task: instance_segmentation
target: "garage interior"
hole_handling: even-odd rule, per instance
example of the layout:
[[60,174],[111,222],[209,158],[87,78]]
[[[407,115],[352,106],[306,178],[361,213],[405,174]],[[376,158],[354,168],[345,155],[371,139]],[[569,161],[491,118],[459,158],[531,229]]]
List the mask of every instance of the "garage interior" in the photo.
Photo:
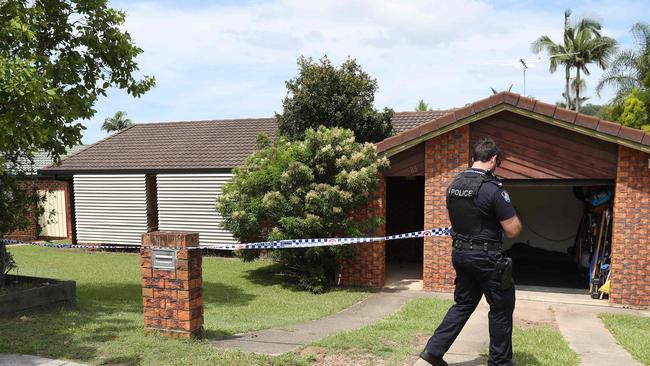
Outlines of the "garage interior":
[[[514,262],[514,277],[518,288],[581,293],[586,294],[589,289],[589,278],[594,265],[590,263],[598,242],[599,227],[602,210],[609,207],[611,212],[612,197],[605,198],[596,209],[589,202],[591,195],[597,192],[612,192],[614,183],[607,181],[592,181],[552,180],[544,181],[511,180],[504,183],[523,225],[522,233],[517,238],[504,240],[504,251]],[[387,177],[386,234],[390,235],[421,230],[424,222],[424,180],[422,176],[405,177]],[[386,242],[386,287],[421,289],[423,257],[423,238],[413,238]],[[611,227],[603,236],[600,254],[604,262],[608,264]],[[590,214],[593,225],[591,242],[587,241],[583,223]]]
[[[558,289],[574,289],[584,294],[589,288],[590,260],[598,244],[598,235],[601,231],[599,218],[603,215],[601,211],[611,206],[611,196],[603,197],[595,209],[591,203],[592,196],[600,192],[613,192],[613,182],[602,182],[579,185],[575,182],[565,181],[537,182],[506,182],[505,185],[523,225],[522,233],[517,238],[504,240],[505,253],[513,259],[513,276],[518,287],[546,287]],[[581,227],[590,214],[597,227],[592,232],[595,240],[588,239]],[[605,262],[608,262],[608,252],[604,249],[611,242],[604,230],[599,251]]]

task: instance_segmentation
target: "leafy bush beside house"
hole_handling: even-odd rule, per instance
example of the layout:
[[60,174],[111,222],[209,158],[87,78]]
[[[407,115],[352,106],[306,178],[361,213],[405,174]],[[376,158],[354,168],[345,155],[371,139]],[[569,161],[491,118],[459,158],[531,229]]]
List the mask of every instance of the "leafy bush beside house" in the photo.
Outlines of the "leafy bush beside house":
[[[360,218],[353,217],[355,210],[365,206],[372,197],[380,178],[380,170],[388,166],[388,159],[378,157],[372,144],[356,142],[352,131],[340,128],[328,128],[321,126],[317,130],[307,129],[304,140],[292,141],[282,136],[272,143],[269,139],[262,141],[262,149],[248,157],[244,165],[235,169],[233,179],[224,186],[222,195],[217,198],[217,209],[224,218],[224,226],[241,242],[323,237],[362,236],[372,234],[384,220],[380,217]],[[271,251],[270,256],[281,265],[283,275],[294,279],[304,288],[314,292],[322,292],[333,282],[339,260],[353,258],[356,250],[353,246],[335,246]],[[254,259],[259,253],[245,251],[242,255],[247,259]]]

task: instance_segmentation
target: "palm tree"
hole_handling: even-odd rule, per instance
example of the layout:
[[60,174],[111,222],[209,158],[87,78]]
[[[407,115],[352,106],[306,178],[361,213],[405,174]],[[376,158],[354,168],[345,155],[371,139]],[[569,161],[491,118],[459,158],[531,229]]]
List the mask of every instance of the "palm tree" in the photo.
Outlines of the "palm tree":
[[117,111],[113,117],[106,118],[101,128],[109,133],[115,131],[119,131],[132,125],[132,121],[126,117],[126,112],[122,111]]
[[571,12],[568,8],[564,14],[565,21],[564,26],[564,44],[555,43],[548,35],[543,35],[533,42],[531,48],[534,53],[537,54],[545,50],[549,56],[550,59],[549,72],[554,73],[561,64],[565,70],[565,102],[567,106],[571,105],[570,96],[570,87],[569,85],[571,77],[570,72],[571,66],[569,61],[569,57],[572,52],[571,48],[572,44],[572,40],[570,38],[571,31],[570,20]]
[[575,86],[575,96],[576,100],[575,109],[579,113],[582,100],[579,94],[583,88],[581,76],[581,71],[586,75],[591,75],[587,65],[594,63],[603,70],[607,68],[613,55],[616,51],[617,43],[615,39],[609,37],[601,36],[597,33],[592,32],[587,28],[577,27],[574,39],[574,54],[570,56],[570,62],[572,67],[576,69]]
[[420,100],[418,104],[415,109],[415,111],[419,111],[421,112],[425,111],[429,111],[429,105],[424,100]]
[[[580,72],[590,75],[587,65],[594,62],[603,69],[607,67],[609,60],[616,48],[616,41],[609,37],[604,37],[600,34],[601,24],[590,18],[581,19],[576,23],[571,22],[571,12],[568,8],[564,14],[564,25],[563,44],[556,43],[545,35],[534,41],[531,48],[535,54],[545,50],[549,56],[550,60],[549,72],[554,73],[561,64],[565,70],[565,97],[566,105],[571,105],[571,69],[576,68],[576,86],[581,84]],[[580,88],[576,88],[575,108],[578,112],[581,99],[580,94]]]
[[646,23],[635,23],[631,29],[633,35],[638,46],[637,50],[626,49],[616,55],[609,68],[602,76],[596,88],[596,92],[600,95],[600,93],[605,86],[613,86],[616,90],[616,95],[615,99],[621,99],[630,93],[633,88],[644,88],[644,78],[650,74],[650,25]]

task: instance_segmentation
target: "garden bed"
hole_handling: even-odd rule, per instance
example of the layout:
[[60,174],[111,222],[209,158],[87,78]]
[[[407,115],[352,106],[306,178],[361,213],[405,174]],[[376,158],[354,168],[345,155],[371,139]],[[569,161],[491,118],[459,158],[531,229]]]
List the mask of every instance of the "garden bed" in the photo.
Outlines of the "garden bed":
[[36,277],[13,275],[7,275],[5,288],[0,293],[0,316],[9,316],[30,311],[52,309],[72,309],[76,307],[76,285],[75,281],[63,281],[52,279]]

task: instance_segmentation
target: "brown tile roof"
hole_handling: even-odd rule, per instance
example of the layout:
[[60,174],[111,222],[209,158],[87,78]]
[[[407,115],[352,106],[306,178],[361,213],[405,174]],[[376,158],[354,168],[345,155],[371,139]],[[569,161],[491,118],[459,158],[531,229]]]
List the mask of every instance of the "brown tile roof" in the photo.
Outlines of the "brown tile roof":
[[[61,166],[42,169],[43,173],[102,172],[129,171],[192,170],[202,169],[209,170],[228,169],[241,165],[247,156],[256,149],[256,136],[261,133],[274,136],[277,132],[277,126],[274,118],[197,121],[137,124],[92,145],[80,152],[64,159]],[[502,107],[517,111],[525,111],[577,126],[585,131],[591,130],[598,136],[615,137],[617,142],[646,151],[650,151],[650,133],[622,126],[616,123],[581,114],[513,93],[503,92],[456,109],[421,112],[395,112],[392,122],[397,134],[377,143],[377,152],[385,152],[402,144],[421,139],[425,135],[493,108]]]
[[258,119],[245,119],[136,124],[92,145],[84,150],[63,160],[60,166],[52,166],[41,171],[47,173],[82,171],[147,170],[179,170],[231,168],[242,164],[246,156],[256,148],[256,136],[261,133],[274,135],[277,129],[275,119],[271,118],[260,118]]
[[583,133],[591,134],[598,138],[607,138],[621,144],[644,151],[650,152],[650,133],[640,130],[621,126],[617,123],[578,113],[547,103],[539,101],[510,92],[502,92],[449,112],[432,121],[426,122],[410,129],[397,134],[377,143],[377,152],[386,152],[403,144],[425,138],[423,136],[444,128],[457,122],[471,121],[470,117],[476,114],[500,107],[515,111],[528,111],[543,117],[547,117],[567,123],[569,129],[571,124],[581,128]]
[[410,129],[418,126],[422,124],[436,119],[448,113],[453,110],[430,110],[432,111],[420,112],[395,112],[392,119],[392,123],[396,133],[400,133]]
[[[61,173],[81,171],[135,171],[214,169],[227,169],[241,165],[247,156],[256,149],[256,136],[261,133],[274,136],[278,129],[274,118],[253,119],[216,120],[136,124],[88,147],[84,151],[67,157],[60,166],[52,166],[41,170],[45,173]],[[449,111],[436,110],[425,112],[396,112],[392,121],[397,134],[420,124],[433,120]]]

